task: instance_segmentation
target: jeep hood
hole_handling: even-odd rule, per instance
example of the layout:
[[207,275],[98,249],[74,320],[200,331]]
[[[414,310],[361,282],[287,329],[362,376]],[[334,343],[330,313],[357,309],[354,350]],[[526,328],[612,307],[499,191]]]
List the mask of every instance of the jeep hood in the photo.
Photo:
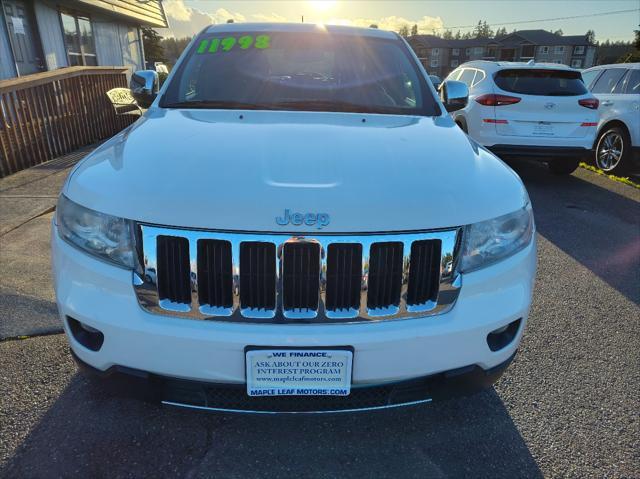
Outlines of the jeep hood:
[[522,207],[527,202],[527,194],[518,176],[502,162],[467,138],[448,116],[438,118],[340,113],[263,111],[162,110],[154,109],[130,127],[103,144],[77,166],[66,182],[64,193],[73,201],[100,212],[149,223],[182,227],[247,231],[318,232],[317,226],[281,226],[275,221],[286,211],[329,215],[330,221],[321,232],[371,232],[434,229],[464,225],[503,215]]

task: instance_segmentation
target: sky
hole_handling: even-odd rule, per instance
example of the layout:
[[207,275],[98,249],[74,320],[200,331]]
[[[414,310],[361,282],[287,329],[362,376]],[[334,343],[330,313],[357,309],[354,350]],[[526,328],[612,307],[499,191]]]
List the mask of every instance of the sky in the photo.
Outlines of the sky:
[[[223,23],[230,19],[239,22],[300,22],[304,16],[304,22],[368,26],[373,23],[384,29],[396,30],[404,24],[411,25],[417,24],[420,33],[442,32],[444,28],[461,26],[466,28],[451,28],[454,32],[459,29],[464,33],[481,19],[487,21],[494,30],[503,25],[510,31],[514,29],[539,29],[553,30],[562,29],[565,35],[585,34],[590,28],[595,31],[597,40],[633,40],[633,30],[640,28],[640,0],[433,0],[425,1],[372,0],[366,1],[348,0],[291,0],[287,1],[253,0],[220,1],[212,0],[162,0],[171,29],[159,29],[160,34],[180,38],[194,35],[210,23]],[[549,19],[561,17],[573,17],[579,15],[594,15],[589,17],[555,20]],[[636,11],[606,15],[606,13],[634,9]],[[511,22],[531,22],[517,24]]]

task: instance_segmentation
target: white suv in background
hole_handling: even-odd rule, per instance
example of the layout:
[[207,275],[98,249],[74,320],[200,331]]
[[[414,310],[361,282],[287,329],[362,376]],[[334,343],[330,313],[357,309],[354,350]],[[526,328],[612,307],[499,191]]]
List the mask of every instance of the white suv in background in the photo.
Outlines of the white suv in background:
[[619,174],[627,172],[632,169],[632,162],[637,168],[640,163],[640,63],[627,64],[601,65],[584,71],[582,75],[585,83],[591,91],[600,101],[600,117],[597,136],[595,160],[597,166],[605,171]]
[[597,110],[599,102],[587,89],[583,82],[579,71],[559,64],[508,62],[472,61],[461,65],[448,76],[446,80],[456,80],[466,83],[470,90],[468,106],[452,114],[456,123],[471,137],[502,158],[533,158],[547,162],[550,170],[557,174],[569,174],[576,169],[580,161],[589,158],[594,143],[598,118]]

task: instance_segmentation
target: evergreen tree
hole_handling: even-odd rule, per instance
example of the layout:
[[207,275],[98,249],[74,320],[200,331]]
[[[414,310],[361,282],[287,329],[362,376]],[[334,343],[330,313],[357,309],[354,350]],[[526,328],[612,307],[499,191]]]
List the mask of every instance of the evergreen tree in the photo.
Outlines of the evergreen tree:
[[405,38],[409,36],[410,33],[408,25],[404,24],[406,25],[403,25],[399,28],[398,33]]
[[418,33],[418,28],[417,24],[414,24],[411,29],[411,36],[419,34]]
[[591,30],[591,29],[587,31],[586,35],[586,39],[589,44],[595,44],[595,34],[594,30]]
[[143,46],[145,54],[145,60],[148,62],[165,62],[167,61],[162,43],[163,38],[152,28],[148,27],[142,27]]

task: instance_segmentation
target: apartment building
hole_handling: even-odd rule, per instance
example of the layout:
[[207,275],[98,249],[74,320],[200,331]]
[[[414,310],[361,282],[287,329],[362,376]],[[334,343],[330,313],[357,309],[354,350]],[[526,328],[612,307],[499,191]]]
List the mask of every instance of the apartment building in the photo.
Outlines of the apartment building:
[[428,72],[443,78],[460,64],[473,60],[512,61],[530,61],[566,64],[574,68],[589,68],[595,64],[597,47],[588,41],[587,35],[577,35],[569,36],[559,35],[543,30],[522,30],[497,38],[448,40],[432,35],[417,35],[409,37],[408,41]]

